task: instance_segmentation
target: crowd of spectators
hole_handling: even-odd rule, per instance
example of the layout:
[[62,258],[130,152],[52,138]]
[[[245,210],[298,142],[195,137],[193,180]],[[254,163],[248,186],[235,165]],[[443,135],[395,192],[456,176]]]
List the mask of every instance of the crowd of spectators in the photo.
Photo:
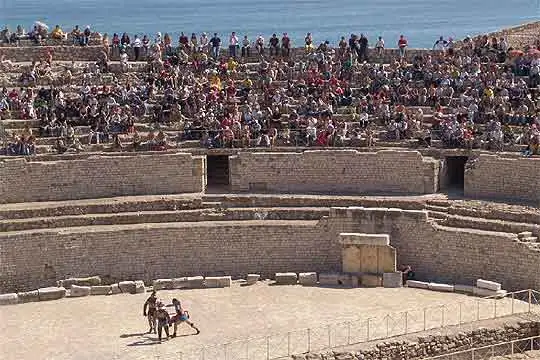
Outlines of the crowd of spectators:
[[[196,140],[206,147],[233,147],[282,145],[315,146],[374,145],[375,141],[400,141],[404,139],[417,139],[419,146],[431,146],[435,140],[447,147],[487,148],[501,151],[505,144],[529,144],[527,155],[538,151],[540,120],[540,50],[535,47],[514,50],[502,39],[482,37],[466,40],[458,48],[452,41],[441,38],[434,43],[434,51],[406,59],[408,41],[402,35],[396,42],[400,55],[382,64],[384,41],[380,36],[372,48],[364,34],[341,39],[335,48],[327,41],[316,45],[311,34],[306,34],[301,55],[292,55],[292,43],[286,32],[279,38],[274,33],[268,41],[259,35],[253,43],[246,35],[242,40],[233,32],[228,36],[227,47],[217,34],[181,35],[176,45],[168,34],[157,33],[155,38],[113,34],[111,41],[105,34],[102,38],[104,49],[100,60],[86,70],[98,78],[109,71],[110,59],[118,57],[125,73],[132,65],[130,61],[147,61],[146,69],[113,86],[92,85],[86,76],[74,91],[65,92],[61,86],[37,90],[30,88],[9,91],[5,88],[0,95],[0,111],[19,110],[23,118],[40,120],[40,137],[54,136],[58,138],[57,148],[81,150],[83,146],[73,128],[88,127],[86,144],[112,142],[114,147],[123,148],[122,138],[130,139],[134,149],[164,149],[171,146],[164,129],[173,127],[180,132],[177,141]],[[35,63],[25,76],[32,83],[45,76],[52,65],[50,59]],[[18,153],[33,152],[34,137],[27,132],[11,142]],[[142,135],[135,131],[135,125],[144,116],[154,129]],[[60,76],[69,84],[75,70],[66,67]],[[80,32],[75,43],[83,45],[89,43]]]

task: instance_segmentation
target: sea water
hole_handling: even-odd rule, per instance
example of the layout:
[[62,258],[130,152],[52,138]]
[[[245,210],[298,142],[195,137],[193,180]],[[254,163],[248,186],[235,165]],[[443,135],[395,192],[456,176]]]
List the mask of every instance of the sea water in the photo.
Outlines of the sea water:
[[0,26],[7,25],[13,28],[20,23],[29,29],[34,21],[39,20],[51,26],[58,24],[66,31],[70,31],[76,23],[82,27],[89,25],[96,31],[110,33],[148,34],[154,36],[156,32],[170,33],[176,42],[181,31],[187,34],[206,32],[210,35],[217,31],[225,44],[231,31],[236,31],[239,36],[247,35],[253,40],[260,34],[268,39],[274,32],[280,37],[286,31],[296,45],[301,45],[307,32],[312,32],[316,44],[326,40],[336,44],[342,35],[347,38],[352,33],[365,33],[373,45],[378,36],[384,36],[387,47],[395,47],[399,35],[403,34],[408,38],[410,47],[431,47],[438,36],[460,38],[540,19],[540,0],[348,0],[334,1],[312,0],[154,0],[0,0]]

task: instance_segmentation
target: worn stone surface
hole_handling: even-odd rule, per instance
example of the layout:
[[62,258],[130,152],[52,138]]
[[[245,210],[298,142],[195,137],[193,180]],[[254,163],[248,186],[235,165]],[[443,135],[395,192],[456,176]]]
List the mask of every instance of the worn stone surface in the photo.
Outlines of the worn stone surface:
[[19,303],[19,298],[17,293],[8,293],[6,294],[0,294],[0,305],[11,305]]
[[91,286],[90,289],[90,295],[108,295],[112,294],[112,287],[109,285],[101,285],[97,286]]
[[288,272],[284,273],[276,273],[274,279],[275,277],[275,283],[278,285],[295,285],[297,282],[297,278],[298,280],[297,274],[293,272]]
[[118,283],[118,286],[121,292],[124,293],[135,294],[136,292],[136,285],[134,281],[123,281]]
[[[205,188],[204,163],[203,158],[184,153],[175,154],[122,156],[93,156],[87,159],[75,160],[43,161],[27,161],[23,158],[0,160],[0,176],[3,180],[1,203],[95,198],[125,195],[160,194],[184,193],[201,192]],[[25,176],[22,174],[39,174],[39,176],[28,176],[24,188],[18,186],[18,179]],[[156,174],[159,174],[160,181],[156,181]]]
[[258,282],[260,278],[260,275],[258,274],[248,274],[247,277],[246,281],[247,285],[252,285]]
[[67,289],[72,287],[72,285],[83,286],[92,286],[101,285],[101,278],[98,276],[91,276],[93,277],[79,278],[72,278],[61,280],[59,280],[57,285],[60,287],[64,287]]
[[430,282],[428,285],[428,289],[434,291],[449,292],[453,292],[455,291],[455,287],[453,286],[455,285]]
[[221,276],[217,277],[205,277],[204,280],[204,286],[210,288],[217,288],[230,287],[232,283],[232,279],[231,276]]
[[479,288],[495,291],[498,291],[502,289],[502,288],[501,284],[493,281],[481,279],[478,279],[476,282],[476,286]]
[[307,272],[303,273],[299,273],[298,277],[299,283],[300,285],[309,286],[313,286],[317,284],[317,273],[315,272]]
[[66,289],[62,287],[45,287],[47,288],[42,288],[38,289],[39,299],[39,301],[44,301],[57,300],[62,298],[66,296]]
[[465,196],[470,197],[498,199],[515,199],[529,202],[540,207],[540,168],[540,158],[529,159],[525,158],[504,158],[500,156],[483,154],[478,157],[466,170],[465,175],[465,188],[464,192]]
[[39,294],[38,290],[33,290],[31,291],[21,292],[17,293],[18,295],[19,303],[35,302],[39,301]]
[[401,272],[391,272],[389,273],[384,273],[383,276],[383,286],[386,288],[398,288],[403,286],[403,276]]
[[314,150],[301,153],[256,153],[242,152],[230,158],[231,186],[233,191],[266,190],[275,191],[308,193],[312,192],[333,193],[362,193],[367,192],[421,194],[437,192],[437,185],[435,180],[438,176],[439,162],[430,158],[423,158],[419,152],[386,150],[373,153],[361,153],[354,150]]
[[157,279],[153,281],[153,290],[159,290],[170,289],[174,289],[174,280],[172,279]]
[[71,297],[76,297],[89,296],[91,292],[91,287],[89,286],[85,286],[71,285],[69,293],[70,298]]

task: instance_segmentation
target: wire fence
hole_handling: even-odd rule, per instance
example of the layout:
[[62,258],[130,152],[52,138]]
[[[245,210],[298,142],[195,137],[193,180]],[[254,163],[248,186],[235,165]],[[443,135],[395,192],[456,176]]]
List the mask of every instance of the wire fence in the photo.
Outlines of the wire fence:
[[505,356],[523,353],[529,351],[540,350],[540,335],[537,336],[519,339],[501,343],[474,348],[448,354],[425,358],[427,360],[478,360],[491,359],[500,356]]
[[192,351],[188,351],[178,354],[177,358],[181,360],[268,360],[279,359],[309,352],[319,352],[331,349],[435,329],[439,329],[451,326],[461,326],[479,321],[519,314],[534,313],[540,314],[540,292],[531,289],[509,293],[503,297],[490,297],[429,307],[390,314],[379,317],[374,317],[330,324],[266,336],[232,341],[217,345],[208,346]]

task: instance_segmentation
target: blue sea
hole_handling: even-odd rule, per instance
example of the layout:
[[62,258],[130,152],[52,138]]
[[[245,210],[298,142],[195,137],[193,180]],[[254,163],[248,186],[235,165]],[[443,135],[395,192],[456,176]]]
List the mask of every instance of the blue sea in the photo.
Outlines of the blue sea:
[[452,37],[456,39],[540,19],[540,0],[351,0],[333,1],[311,0],[281,0],[265,1],[243,0],[48,0],[0,0],[0,25],[6,24],[13,28],[19,23],[28,28],[38,19],[52,26],[58,24],[68,31],[77,23],[82,27],[89,25],[95,30],[104,33],[154,34],[158,31],[173,34],[175,42],[181,30],[187,34],[205,32],[211,33],[218,32],[224,40],[232,30],[241,35],[247,35],[252,39],[261,34],[267,38],[273,33],[288,32],[294,42],[299,45],[307,32],[312,32],[316,43],[327,40],[335,44],[342,35],[347,37],[352,33],[365,33],[373,44],[378,36],[383,36],[388,47],[394,47],[399,34],[406,34],[410,47],[430,47],[439,36]]

